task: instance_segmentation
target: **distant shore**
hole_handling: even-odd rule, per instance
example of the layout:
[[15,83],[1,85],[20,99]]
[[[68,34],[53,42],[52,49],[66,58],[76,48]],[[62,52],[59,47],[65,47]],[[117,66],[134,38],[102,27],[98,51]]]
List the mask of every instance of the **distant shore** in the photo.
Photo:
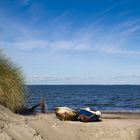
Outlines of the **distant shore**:
[[25,116],[14,114],[6,108],[0,106],[0,140],[9,140],[13,139],[18,140],[94,140],[92,139],[101,140],[140,140],[140,113],[138,112],[123,112],[103,111],[102,114],[102,121],[100,122],[85,123],[77,121],[61,121],[56,117],[54,113],[50,113],[44,114],[38,113],[37,115]]

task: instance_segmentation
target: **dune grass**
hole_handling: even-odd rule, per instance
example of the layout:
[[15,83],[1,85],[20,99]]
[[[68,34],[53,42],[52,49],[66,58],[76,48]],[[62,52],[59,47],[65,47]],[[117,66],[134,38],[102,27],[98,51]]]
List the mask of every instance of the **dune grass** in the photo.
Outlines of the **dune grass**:
[[8,108],[12,111],[16,113],[18,113],[22,111],[24,109],[25,105],[25,100],[26,98],[24,90],[24,79],[21,70],[6,57],[0,49],[0,104]]

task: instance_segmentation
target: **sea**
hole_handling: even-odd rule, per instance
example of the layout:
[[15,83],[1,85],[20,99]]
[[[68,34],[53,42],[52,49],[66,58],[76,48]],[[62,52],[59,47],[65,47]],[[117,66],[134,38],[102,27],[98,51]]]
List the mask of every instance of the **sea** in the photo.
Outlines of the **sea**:
[[[53,108],[62,106],[62,107],[66,106],[74,109],[78,109],[88,107],[95,110],[110,111],[115,111],[140,112],[140,85],[28,85],[26,86],[28,99],[27,101],[28,107],[31,107],[39,103],[41,98],[44,98],[46,102],[47,106],[47,110],[51,112],[55,110]],[[36,110],[39,111],[39,108]]]

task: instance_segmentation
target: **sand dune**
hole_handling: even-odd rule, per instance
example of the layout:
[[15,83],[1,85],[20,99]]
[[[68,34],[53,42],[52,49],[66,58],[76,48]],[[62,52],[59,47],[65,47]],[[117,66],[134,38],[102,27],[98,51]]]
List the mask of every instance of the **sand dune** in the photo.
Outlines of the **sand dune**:
[[100,122],[87,123],[67,121],[62,121],[58,120],[55,114],[39,114],[35,116],[23,116],[14,114],[10,111],[4,107],[0,106],[0,140],[96,140],[140,140],[140,114],[138,113],[121,113],[104,112],[103,115],[102,121]]

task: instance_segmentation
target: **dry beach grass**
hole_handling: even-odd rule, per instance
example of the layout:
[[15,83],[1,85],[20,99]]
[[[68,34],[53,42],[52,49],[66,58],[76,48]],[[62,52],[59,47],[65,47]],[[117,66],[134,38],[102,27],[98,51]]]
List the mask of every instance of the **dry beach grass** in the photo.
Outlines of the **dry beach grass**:
[[21,112],[25,104],[25,99],[24,88],[24,82],[22,74],[19,68],[14,64],[3,54],[1,50],[0,51],[0,104],[8,108],[14,112]]

